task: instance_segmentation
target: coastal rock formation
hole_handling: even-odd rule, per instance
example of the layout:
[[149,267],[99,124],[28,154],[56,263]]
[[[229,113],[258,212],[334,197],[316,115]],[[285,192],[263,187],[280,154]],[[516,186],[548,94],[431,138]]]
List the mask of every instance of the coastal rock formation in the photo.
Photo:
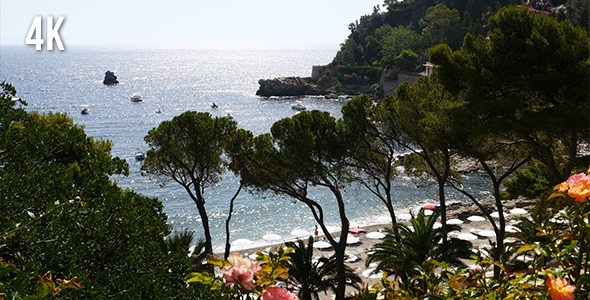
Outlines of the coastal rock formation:
[[106,71],[105,73],[105,77],[103,81],[103,84],[108,85],[112,85],[120,83],[117,80],[117,76],[115,76],[113,72],[109,71]]
[[272,96],[290,96],[313,95],[323,95],[328,93],[316,86],[310,78],[290,77],[279,77],[281,78],[269,79],[262,79],[258,82],[260,86],[255,95],[267,97]]

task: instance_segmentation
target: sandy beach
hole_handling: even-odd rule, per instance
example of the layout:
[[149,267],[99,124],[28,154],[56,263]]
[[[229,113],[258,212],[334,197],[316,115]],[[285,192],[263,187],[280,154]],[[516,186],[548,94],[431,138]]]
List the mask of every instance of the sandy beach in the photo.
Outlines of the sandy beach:
[[[453,204],[448,206],[447,215],[447,221],[461,222],[461,232],[453,233],[457,236],[462,234],[462,237],[470,238],[474,249],[481,247],[489,247],[489,241],[495,241],[492,224],[487,219],[480,221],[469,217],[476,216],[484,216],[479,208],[473,204]],[[389,228],[392,224],[378,224],[380,225],[360,226],[368,233],[352,234],[349,235],[359,238],[359,242],[354,244],[349,244],[346,249],[347,255],[358,258],[353,262],[346,263],[362,278],[364,285],[371,286],[379,281],[380,275],[376,274],[371,274],[372,266],[366,266],[367,253],[373,245],[391,237],[390,235],[382,239],[370,238],[372,232],[382,232],[384,228]],[[528,213],[534,204],[535,200],[520,198],[512,200],[507,200],[503,201],[507,228],[507,232],[514,231],[513,225],[522,217],[529,217]],[[284,244],[280,244],[237,251],[231,251],[238,253],[252,255],[259,251],[266,252]],[[314,258],[318,258],[322,256],[331,256],[334,250],[330,249],[314,249]],[[480,201],[484,207],[491,212],[495,211],[494,201],[490,199]],[[331,293],[326,294],[320,294],[320,299],[325,300],[333,299]],[[402,222],[407,222],[407,215],[399,214],[398,219]],[[356,291],[351,288],[347,288],[347,294]],[[321,240],[324,235],[320,233],[319,239]],[[494,217],[494,221],[498,224],[498,219]]]

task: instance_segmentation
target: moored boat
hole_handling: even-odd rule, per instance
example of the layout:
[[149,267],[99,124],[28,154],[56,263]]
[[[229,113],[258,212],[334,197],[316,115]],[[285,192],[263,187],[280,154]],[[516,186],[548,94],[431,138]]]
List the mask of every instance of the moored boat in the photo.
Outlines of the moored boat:
[[142,102],[143,100],[142,96],[140,94],[136,93],[135,93],[133,94],[132,94],[130,98],[132,102]]

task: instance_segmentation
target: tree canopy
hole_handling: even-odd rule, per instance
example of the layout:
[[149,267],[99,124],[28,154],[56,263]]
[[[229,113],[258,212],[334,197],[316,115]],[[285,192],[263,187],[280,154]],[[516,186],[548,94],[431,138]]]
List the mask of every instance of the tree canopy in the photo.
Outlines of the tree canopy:
[[579,142],[589,140],[587,126],[590,122],[588,97],[590,81],[589,76],[589,40],[587,32],[579,27],[575,27],[568,21],[559,21],[545,14],[532,12],[526,8],[505,8],[489,22],[490,32],[488,38],[467,35],[462,49],[454,52],[447,46],[441,45],[432,50],[431,61],[440,66],[438,70],[441,82],[447,90],[467,102],[459,109],[474,122],[495,130],[513,134],[527,142],[532,149],[534,157],[546,165],[553,176],[555,184],[567,178],[573,167]]
[[[309,207],[314,218],[333,247],[335,252],[337,275],[337,286],[336,295],[337,299],[343,299],[346,284],[346,271],[344,260],[349,224],[346,213],[345,202],[342,190],[350,180],[349,167],[346,161],[348,157],[348,147],[346,136],[339,127],[335,119],[327,113],[314,110],[301,112],[290,118],[281,119],[273,124],[270,134],[263,134],[256,137],[246,136],[236,141],[231,155],[242,157],[239,172],[243,181],[246,185],[261,191],[270,191],[275,193],[289,196],[303,203]],[[333,196],[337,206],[339,221],[342,226],[340,232],[340,239],[336,240],[332,233],[327,229],[323,202],[309,193],[312,186],[329,190]]]
[[182,277],[189,267],[183,257],[168,255],[161,250],[162,243],[169,231],[162,205],[157,199],[145,197],[119,187],[109,179],[110,175],[127,173],[126,162],[110,155],[111,144],[107,141],[96,140],[86,135],[82,127],[74,124],[71,118],[63,114],[42,114],[24,111],[25,102],[16,98],[16,89],[3,82],[0,97],[0,200],[2,210],[0,217],[0,257],[6,262],[14,263],[24,272],[44,273],[50,270],[56,278],[75,278],[86,288],[71,295],[80,298],[102,298],[115,297],[121,299],[154,298],[166,298],[185,295],[189,290],[183,288]]
[[223,151],[229,138],[237,131],[236,122],[223,117],[212,118],[209,113],[201,112],[187,111],[169,121],[164,121],[156,128],[149,131],[145,139],[150,148],[147,153],[142,169],[148,172],[166,180],[173,180],[184,188],[197,207],[204,231],[207,252],[212,254],[212,239],[210,231],[208,217],[205,206],[204,189],[213,185],[220,180],[220,176],[225,169],[225,163],[222,158]]

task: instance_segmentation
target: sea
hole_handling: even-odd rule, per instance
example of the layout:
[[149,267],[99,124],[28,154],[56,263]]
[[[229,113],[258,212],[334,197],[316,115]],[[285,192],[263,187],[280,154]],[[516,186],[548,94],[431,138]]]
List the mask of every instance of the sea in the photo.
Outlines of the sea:
[[[267,133],[274,122],[297,114],[290,106],[299,101],[309,109],[326,111],[336,118],[341,117],[341,107],[347,100],[316,97],[261,98],[255,95],[259,80],[287,76],[311,76],[312,65],[324,65],[331,62],[339,48],[328,46],[295,47],[291,48],[155,49],[95,47],[68,47],[66,51],[37,51],[29,47],[1,46],[0,51],[0,81],[6,81],[17,88],[17,96],[28,103],[26,109],[30,111],[67,113],[78,124],[84,126],[87,136],[113,141],[112,154],[126,160],[129,165],[130,176],[116,176],[112,178],[120,186],[150,197],[156,197],[162,202],[172,231],[192,230],[197,237],[202,236],[202,224],[196,207],[183,188],[174,182],[142,173],[140,169],[142,162],[134,159],[136,151],[148,151],[144,138],[150,129],[186,111],[208,112],[214,116],[225,116],[228,112],[232,114],[240,127],[252,131],[255,135]],[[316,223],[308,207],[289,197],[274,194],[243,191],[235,201],[235,206],[230,225],[230,238],[233,250],[249,249],[297,239],[313,234]],[[223,251],[225,240],[225,221],[228,215],[229,202],[238,187],[239,178],[227,171],[219,183],[204,190],[215,252]],[[346,213],[353,227],[391,223],[385,205],[368,191],[357,185],[350,185],[345,189]],[[399,169],[400,173],[394,183],[394,199],[397,214],[415,212],[425,204],[436,204],[437,186],[433,180],[412,178]],[[324,207],[326,223],[331,231],[339,231],[340,226],[336,204],[330,192],[319,188],[313,188],[310,195]],[[489,197],[490,187],[482,174],[472,173],[464,178],[466,188],[477,193],[479,198]],[[108,70],[114,72],[120,83],[114,86],[103,86],[104,73]],[[468,203],[468,199],[448,189],[448,202]],[[136,103],[129,100],[133,93],[141,94],[144,102]],[[82,116],[81,108],[89,106],[90,113]],[[220,106],[216,109],[211,108],[212,101]]]

